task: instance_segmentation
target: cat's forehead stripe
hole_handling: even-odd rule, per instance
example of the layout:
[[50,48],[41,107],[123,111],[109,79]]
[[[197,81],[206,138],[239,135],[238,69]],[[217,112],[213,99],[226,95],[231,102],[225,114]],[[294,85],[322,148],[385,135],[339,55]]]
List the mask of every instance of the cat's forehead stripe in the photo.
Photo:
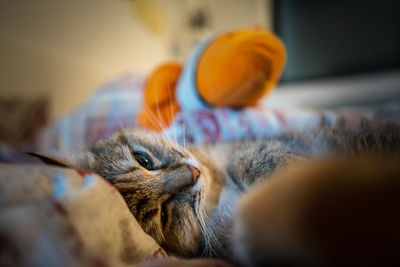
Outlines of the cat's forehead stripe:
[[173,151],[183,158],[187,157],[181,152],[175,148],[172,148]]
[[124,133],[122,133],[118,135],[117,142],[122,145],[128,145],[129,143],[126,136],[125,137]]

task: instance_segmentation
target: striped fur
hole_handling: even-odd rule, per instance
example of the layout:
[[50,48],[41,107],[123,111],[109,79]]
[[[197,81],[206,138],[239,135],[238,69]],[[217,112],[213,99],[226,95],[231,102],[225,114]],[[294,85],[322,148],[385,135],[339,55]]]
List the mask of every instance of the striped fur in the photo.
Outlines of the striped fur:
[[[386,155],[390,152],[400,153],[400,132],[398,126],[388,125],[376,131],[362,125],[355,131],[339,129],[324,129],[302,134],[290,133],[262,139],[185,148],[160,135],[141,129],[124,130],[116,133],[110,138],[99,142],[84,156],[69,160],[78,166],[89,169],[101,175],[113,184],[123,196],[128,206],[143,228],[148,233],[168,251],[185,256],[206,256],[231,258],[231,240],[233,225],[232,219],[235,212],[237,202],[243,194],[249,194],[258,181],[266,179],[283,167],[300,159],[356,155],[366,153]],[[133,156],[134,151],[142,151],[149,154],[158,168],[150,171],[140,166]],[[197,166],[201,171],[200,179],[194,183],[189,165]],[[163,227],[161,215],[163,206],[166,212],[166,222]]]

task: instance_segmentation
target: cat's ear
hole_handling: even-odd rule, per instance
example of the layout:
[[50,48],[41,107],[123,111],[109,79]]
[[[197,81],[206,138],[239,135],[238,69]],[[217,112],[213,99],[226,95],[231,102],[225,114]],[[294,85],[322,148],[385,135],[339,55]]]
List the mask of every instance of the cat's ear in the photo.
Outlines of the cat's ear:
[[93,170],[95,165],[95,160],[94,155],[90,152],[70,153],[62,157],[51,155],[47,155],[39,153],[29,152],[31,153],[26,153],[39,159],[43,162],[49,165],[61,167],[71,168],[75,168],[89,170]]

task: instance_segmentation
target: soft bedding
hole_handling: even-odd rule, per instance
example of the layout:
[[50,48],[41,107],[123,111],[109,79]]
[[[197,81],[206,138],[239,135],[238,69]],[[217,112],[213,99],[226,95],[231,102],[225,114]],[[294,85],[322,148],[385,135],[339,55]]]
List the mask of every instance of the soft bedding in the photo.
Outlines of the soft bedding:
[[134,265],[149,259],[162,257],[166,254],[153,239],[144,232],[130,212],[121,195],[109,184],[103,179],[95,174],[78,170],[35,165],[0,164],[0,266],[117,266]]

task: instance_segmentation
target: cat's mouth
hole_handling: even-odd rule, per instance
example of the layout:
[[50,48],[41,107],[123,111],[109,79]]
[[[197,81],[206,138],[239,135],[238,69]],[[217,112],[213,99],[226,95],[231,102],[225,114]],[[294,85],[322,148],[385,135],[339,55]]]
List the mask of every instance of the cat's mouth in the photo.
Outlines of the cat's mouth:
[[196,255],[202,251],[201,246],[203,238],[203,231],[204,223],[202,213],[204,213],[203,201],[205,201],[204,196],[204,191],[203,187],[204,183],[203,177],[200,176],[196,183],[191,186],[186,188],[177,194],[172,194],[163,199],[163,203],[160,203],[159,223],[160,229],[164,237],[161,245],[167,250],[175,253],[189,255]]
[[164,232],[168,230],[174,218],[173,210],[175,205],[185,200],[189,201],[189,205],[192,209],[195,215],[197,216],[199,212],[202,194],[201,185],[201,181],[197,181],[195,185],[190,189],[178,194],[166,194],[161,198],[161,202],[160,215],[161,226]]
[[160,216],[161,226],[163,230],[164,231],[165,231],[171,219],[171,204],[174,199],[174,195],[166,194],[164,198],[164,200],[161,204],[161,209]]

